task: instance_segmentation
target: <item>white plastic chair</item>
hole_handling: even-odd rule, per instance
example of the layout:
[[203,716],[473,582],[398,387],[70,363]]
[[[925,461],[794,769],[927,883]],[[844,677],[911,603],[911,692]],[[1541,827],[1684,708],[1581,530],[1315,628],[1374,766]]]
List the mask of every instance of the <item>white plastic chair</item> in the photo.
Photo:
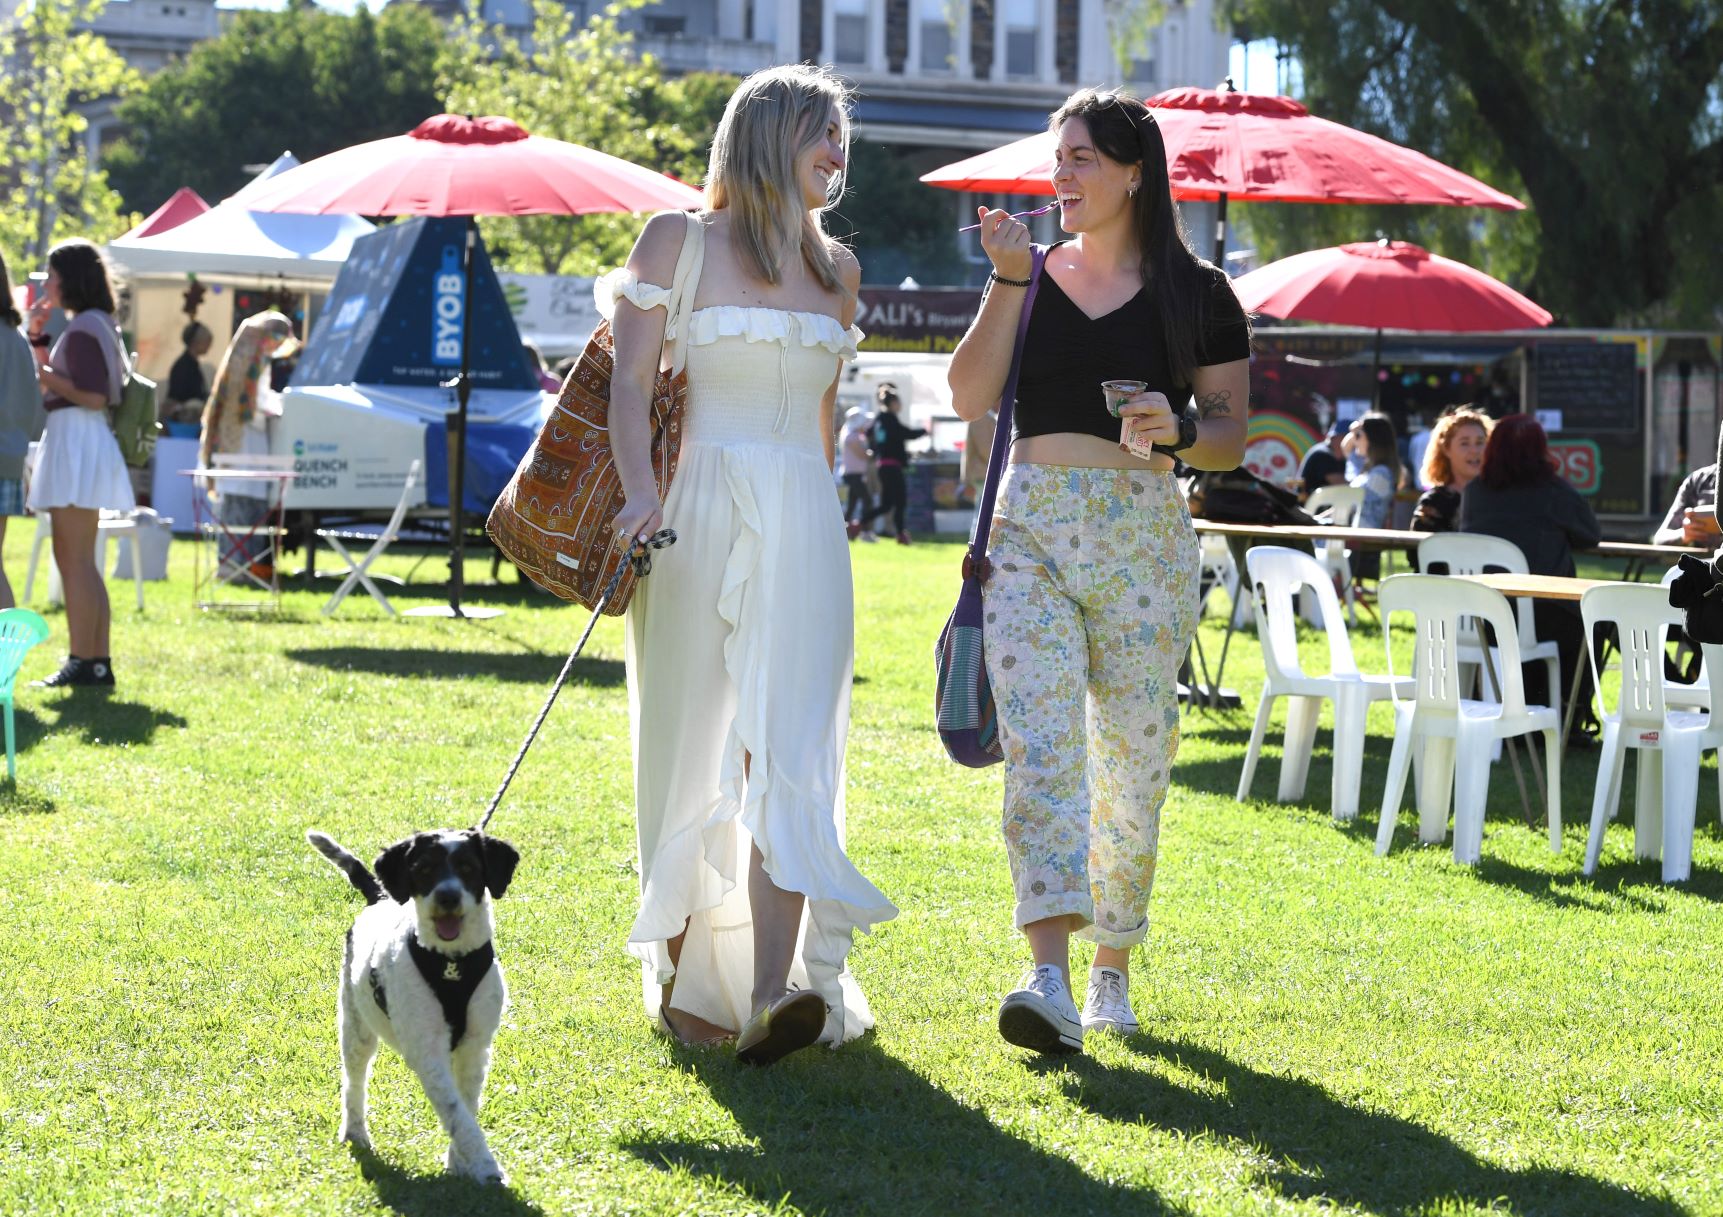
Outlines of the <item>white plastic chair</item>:
[[[1554,707],[1525,705],[1514,611],[1500,592],[1462,579],[1423,574],[1394,576],[1381,582],[1378,599],[1386,640],[1391,613],[1408,610],[1415,615],[1414,699],[1395,702],[1395,731],[1376,846],[1378,856],[1389,851],[1414,749],[1420,754],[1419,840],[1435,844],[1445,838],[1450,805],[1453,811],[1455,861],[1474,865],[1479,859],[1494,740],[1541,732],[1545,740],[1547,812],[1551,850],[1560,850],[1560,715]],[[1493,627],[1499,640],[1501,695],[1499,704],[1464,698],[1459,653],[1462,619],[1469,617]]]
[[[1711,711],[1711,693],[1709,677],[1712,666],[1712,656],[1709,649],[1701,647],[1699,667],[1694,682],[1688,683],[1665,678],[1665,705],[1675,708],[1703,711]],[[1671,566],[1662,578],[1660,585],[1667,592],[1667,587],[1681,574],[1679,566]],[[1681,652],[1678,647],[1677,658]]]
[[[1337,527],[1350,527],[1354,525],[1363,505],[1364,488],[1345,485],[1327,485],[1313,490],[1304,503],[1305,510],[1325,525]],[[1353,627],[1357,624],[1352,571],[1346,546],[1340,540],[1321,541],[1320,555],[1326,568],[1339,580],[1349,622]],[[1307,610],[1306,617],[1313,625],[1321,625]]]
[[[1529,574],[1527,560],[1517,545],[1505,539],[1483,534],[1454,532],[1433,534],[1419,543],[1417,553],[1420,570],[1429,574],[1432,564],[1444,565],[1448,575],[1469,575],[1495,571],[1518,574]],[[1520,662],[1544,661],[1552,704],[1558,704],[1561,689],[1559,647],[1554,641],[1537,640],[1532,600],[1518,597],[1515,607]],[[1482,701],[1498,700],[1498,691],[1481,681],[1483,665],[1483,643],[1474,624],[1463,622],[1459,650],[1462,689],[1469,692],[1476,689]],[[1491,660],[1497,674],[1502,671],[1501,655],[1492,649]],[[1499,759],[1499,746],[1493,750],[1494,759]]]
[[[411,502],[421,468],[421,459],[415,458],[409,465],[400,497],[387,524],[374,538],[368,534],[329,529],[318,529],[315,536],[327,542],[348,564],[349,572],[322,610],[325,616],[333,615],[356,584],[362,584],[372,597],[392,616],[397,612],[370,576],[369,568],[397,538],[407,509]],[[367,540],[374,542],[362,558],[356,559],[342,542]]]
[[[95,553],[97,569],[106,572],[107,539],[118,536],[121,544],[131,544],[134,558],[130,565],[135,588],[136,608],[141,612],[144,608],[143,570],[141,561],[137,560],[137,528],[135,518],[129,513],[104,510],[99,514]],[[63,598],[57,567],[53,565],[51,557],[52,524],[49,511],[40,511],[35,516],[36,524],[21,603],[27,604],[31,601],[38,564],[44,548],[50,548],[50,569],[47,599],[49,604],[59,604]]]
[[[1347,821],[1357,817],[1368,704],[1414,693],[1412,679],[1359,673],[1334,589],[1325,568],[1309,555],[1282,546],[1259,546],[1247,551],[1246,561],[1254,594],[1266,677],[1236,797],[1240,801],[1247,799],[1275,699],[1289,697],[1277,799],[1283,802],[1302,798],[1322,700],[1334,702],[1333,761],[1330,804],[1335,820]],[[1293,597],[1301,588],[1316,596],[1325,622],[1329,653],[1328,675],[1305,674],[1299,663]]]
[[1618,802],[1627,749],[1636,749],[1635,852],[1638,858],[1662,857],[1663,882],[1682,882],[1690,877],[1701,751],[1723,747],[1723,724],[1713,727],[1710,715],[1670,709],[1665,698],[1664,656],[1669,626],[1681,624],[1683,613],[1669,605],[1666,590],[1659,585],[1613,584],[1590,588],[1580,600],[1588,645],[1594,641],[1599,624],[1614,624],[1620,651],[1620,691],[1613,710],[1606,703],[1594,644],[1588,647],[1603,734],[1583,873],[1591,876],[1597,865],[1605,830]]
[[1231,606],[1232,620],[1235,626],[1249,624],[1253,618],[1252,602],[1248,595],[1243,595],[1238,567],[1226,537],[1210,534],[1199,537],[1200,555],[1199,587],[1206,589],[1200,611],[1206,614],[1209,595],[1218,589],[1225,593]]

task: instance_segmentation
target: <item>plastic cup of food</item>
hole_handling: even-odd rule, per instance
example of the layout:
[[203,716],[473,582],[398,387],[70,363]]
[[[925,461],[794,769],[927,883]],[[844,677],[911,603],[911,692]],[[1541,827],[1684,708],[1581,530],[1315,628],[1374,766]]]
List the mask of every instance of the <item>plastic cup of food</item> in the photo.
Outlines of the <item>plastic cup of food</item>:
[[1147,383],[1140,380],[1107,380],[1101,385],[1108,410],[1115,417],[1120,417],[1121,408],[1132,398],[1146,391]]

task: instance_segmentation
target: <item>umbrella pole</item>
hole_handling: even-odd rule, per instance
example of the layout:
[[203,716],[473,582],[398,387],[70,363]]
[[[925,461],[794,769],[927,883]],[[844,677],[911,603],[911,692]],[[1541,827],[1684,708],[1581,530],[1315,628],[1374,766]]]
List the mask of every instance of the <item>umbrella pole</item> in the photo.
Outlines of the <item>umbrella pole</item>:
[[1380,412],[1381,406],[1381,379],[1380,375],[1382,340],[1382,328],[1377,328],[1375,336],[1371,382],[1372,386],[1372,412]]
[[470,390],[469,341],[473,306],[472,269],[477,232],[475,217],[468,216],[466,226],[463,265],[463,298],[460,372],[456,384],[457,399],[451,477],[451,528],[450,610],[453,616],[462,618],[461,600],[464,572],[464,464]]
[[1224,193],[1220,193],[1217,197],[1217,204],[1218,208],[1215,240],[1214,255],[1213,259],[1215,266],[1225,270],[1224,259],[1228,201],[1228,196]]

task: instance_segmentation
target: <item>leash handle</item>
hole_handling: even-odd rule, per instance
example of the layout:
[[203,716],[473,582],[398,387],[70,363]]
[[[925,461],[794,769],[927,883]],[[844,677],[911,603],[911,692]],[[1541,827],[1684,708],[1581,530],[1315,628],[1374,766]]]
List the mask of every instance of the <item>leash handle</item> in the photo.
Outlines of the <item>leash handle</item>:
[[477,827],[477,831],[483,832],[493,816],[560,692],[609,601],[619,584],[625,570],[632,569],[637,578],[643,578],[651,572],[651,551],[661,550],[675,543],[677,536],[674,530],[666,528],[645,539],[636,539],[624,561],[620,564],[604,589],[587,627],[566,660],[547,697]]

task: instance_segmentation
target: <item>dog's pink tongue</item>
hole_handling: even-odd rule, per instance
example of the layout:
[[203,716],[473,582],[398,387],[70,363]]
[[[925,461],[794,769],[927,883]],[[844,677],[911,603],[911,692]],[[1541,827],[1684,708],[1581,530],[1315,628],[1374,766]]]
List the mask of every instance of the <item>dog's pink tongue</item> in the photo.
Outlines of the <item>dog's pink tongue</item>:
[[462,926],[462,919],[453,916],[435,918],[434,923],[438,937],[445,941],[451,941],[459,937]]

